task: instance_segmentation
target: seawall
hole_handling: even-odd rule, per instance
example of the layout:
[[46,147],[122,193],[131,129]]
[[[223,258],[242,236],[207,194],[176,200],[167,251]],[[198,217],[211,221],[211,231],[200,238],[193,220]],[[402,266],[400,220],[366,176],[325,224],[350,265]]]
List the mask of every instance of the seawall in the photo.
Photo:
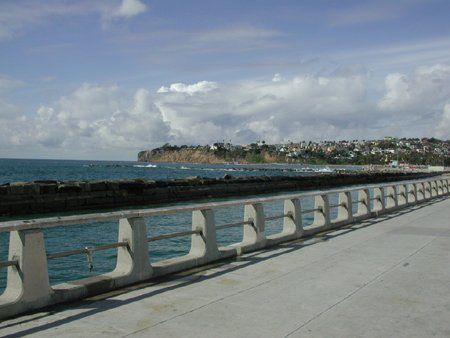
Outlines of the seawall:
[[53,213],[72,211],[109,209],[120,207],[140,206],[212,198],[235,197],[286,191],[296,191],[343,186],[415,179],[430,177],[437,174],[367,173],[350,173],[348,174],[325,174],[314,176],[302,176],[290,177],[282,176],[242,177],[238,178],[227,175],[223,178],[217,179],[197,177],[164,181],[142,180],[112,181],[42,181],[9,183],[0,185],[0,217]]

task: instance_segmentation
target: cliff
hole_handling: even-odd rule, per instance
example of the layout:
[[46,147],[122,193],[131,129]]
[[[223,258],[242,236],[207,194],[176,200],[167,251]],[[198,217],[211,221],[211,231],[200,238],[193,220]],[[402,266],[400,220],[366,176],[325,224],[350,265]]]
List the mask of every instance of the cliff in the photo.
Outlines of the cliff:
[[138,162],[164,162],[187,163],[195,163],[218,164],[236,162],[243,164],[256,163],[269,163],[284,162],[282,159],[268,152],[264,151],[258,154],[248,153],[239,154],[227,152],[211,151],[204,148],[193,149],[191,148],[184,148],[167,147],[163,148],[158,148],[151,150],[145,150],[138,153]]
[[205,150],[187,149],[181,149],[177,150],[167,150],[163,152],[159,152],[154,150],[145,150],[138,153],[138,162],[169,162],[192,163],[201,163],[216,164],[225,163],[224,159],[219,158],[213,153]]

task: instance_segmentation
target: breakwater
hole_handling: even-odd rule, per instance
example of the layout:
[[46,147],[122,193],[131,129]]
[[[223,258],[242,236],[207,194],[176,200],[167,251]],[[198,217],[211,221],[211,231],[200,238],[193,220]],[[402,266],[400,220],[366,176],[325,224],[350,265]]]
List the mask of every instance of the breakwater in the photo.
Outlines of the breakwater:
[[434,176],[430,174],[372,173],[348,173],[346,174],[325,174],[313,176],[303,176],[289,177],[285,176],[233,177],[227,175],[218,179],[198,177],[170,180],[154,180],[84,181],[41,181],[8,183],[0,186],[0,217],[63,212],[70,211],[93,210],[149,205],[213,198],[235,197],[289,191],[298,191],[351,185],[398,181],[424,178]]

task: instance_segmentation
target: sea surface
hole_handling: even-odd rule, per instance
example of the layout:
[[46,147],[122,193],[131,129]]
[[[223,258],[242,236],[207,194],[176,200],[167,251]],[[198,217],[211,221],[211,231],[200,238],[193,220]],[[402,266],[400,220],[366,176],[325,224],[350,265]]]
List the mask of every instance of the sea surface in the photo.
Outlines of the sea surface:
[[[359,170],[359,167],[336,167],[277,164],[259,165],[222,164],[218,165],[166,163],[147,163],[116,161],[35,160],[27,159],[0,159],[0,184],[11,182],[27,182],[37,180],[95,180],[142,179],[162,180],[198,176],[219,178],[227,174],[233,176],[316,175],[322,172],[332,172],[336,170]],[[53,228],[43,230],[47,254],[117,242],[118,221],[108,221]],[[93,270],[89,269],[88,261],[86,255],[77,255],[50,260],[47,262],[51,285],[108,272],[114,269],[116,260],[116,249],[94,252],[93,261]],[[146,218],[148,237],[191,229],[191,213],[180,213],[174,215]],[[149,242],[149,258],[153,262],[189,253],[190,236]],[[243,219],[243,206],[217,209],[215,215],[216,225],[238,222]],[[219,230],[217,235],[219,246],[226,246],[242,240],[242,227],[235,227]],[[264,204],[265,215],[269,216],[283,213],[283,201]],[[7,260],[9,233],[0,233],[0,261]],[[266,232],[269,236],[282,230],[282,219],[266,222]],[[6,268],[0,268],[0,293],[6,283]],[[301,201],[303,208],[311,208],[313,204],[312,198]],[[303,220],[305,226],[312,223],[312,214],[305,214]],[[335,203],[333,199],[337,201],[337,196],[333,196],[331,203]]]

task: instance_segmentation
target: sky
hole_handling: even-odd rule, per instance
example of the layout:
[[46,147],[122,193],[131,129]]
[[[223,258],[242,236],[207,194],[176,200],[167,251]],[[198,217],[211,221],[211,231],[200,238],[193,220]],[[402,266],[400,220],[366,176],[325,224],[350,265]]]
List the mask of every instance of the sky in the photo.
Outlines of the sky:
[[0,0],[0,158],[37,158],[135,160],[139,150],[155,148],[164,144],[209,144],[223,141],[242,144],[263,140],[269,143],[309,140],[374,139],[386,136],[450,139],[450,0],[394,0],[386,1],[342,0],[338,1],[266,0],[188,0],[184,1],[164,0]]

